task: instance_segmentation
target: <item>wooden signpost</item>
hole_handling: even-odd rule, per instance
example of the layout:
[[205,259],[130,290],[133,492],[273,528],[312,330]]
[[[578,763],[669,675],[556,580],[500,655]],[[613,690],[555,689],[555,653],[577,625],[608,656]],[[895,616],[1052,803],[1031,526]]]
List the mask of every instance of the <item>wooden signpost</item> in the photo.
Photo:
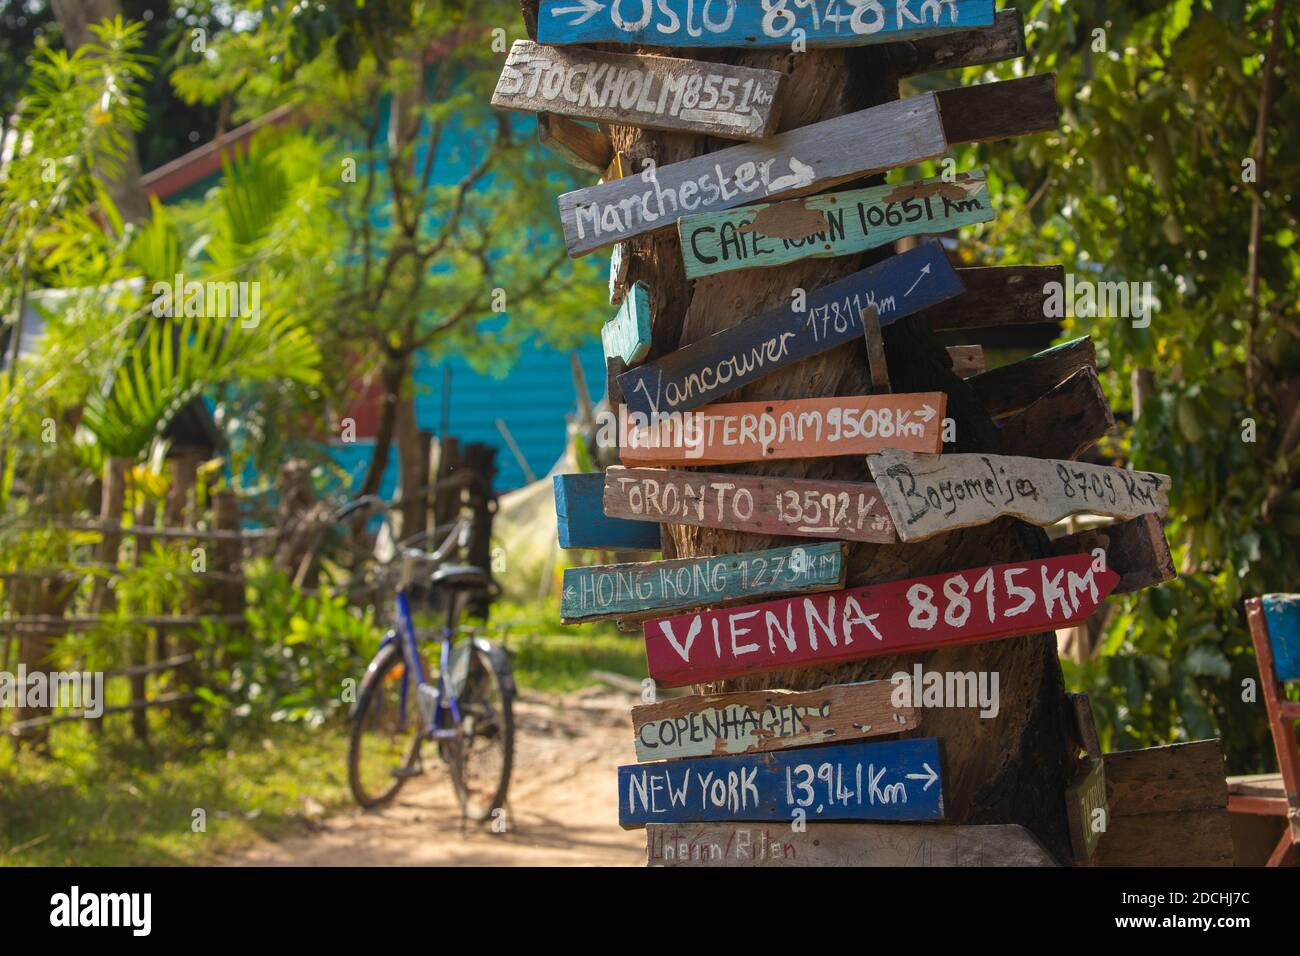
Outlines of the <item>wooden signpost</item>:
[[628,469],[615,466],[605,470],[604,513],[611,517],[659,523],[671,523],[737,530],[755,534],[786,535],[883,543],[897,542],[896,533],[874,484],[653,469]]
[[711,405],[632,432],[631,443],[620,450],[624,465],[716,465],[768,460],[872,454],[887,447],[934,453],[942,448],[941,435],[947,396],[941,392],[789,400]]
[[600,131],[562,117],[540,112],[537,117],[538,140],[544,146],[554,152],[571,165],[591,172],[602,173],[607,169],[613,155],[613,147],[610,138]]
[[940,156],[948,149],[934,94],[921,94],[783,133],[760,143],[747,143],[641,172],[613,182],[569,192],[559,197],[559,209],[569,255],[578,257],[608,244],[657,229],[671,227],[679,216],[698,211],[722,210],[775,196],[816,190],[850,179]]
[[819,289],[806,291],[806,303],[793,296],[790,302],[703,339],[620,376],[618,382],[629,411],[647,415],[690,410],[716,401],[726,394],[790,364],[864,337],[863,312],[874,310],[882,327],[930,306],[960,295],[963,289],[939,242],[931,241]]
[[992,28],[970,30],[917,40],[905,45],[901,53],[905,61],[899,72],[899,76],[910,76],[933,71],[954,69],[999,62],[1023,56],[1026,51],[1022,16],[1018,10],[1007,9],[996,12]]
[[1085,513],[1124,518],[1168,511],[1169,476],[1069,461],[979,454],[919,455],[890,449],[868,457],[868,464],[904,542],[920,541],[947,531],[987,523],[1001,516],[1013,516],[1044,527],[1073,514]]
[[644,56],[548,46],[524,40],[514,42],[492,98],[492,105],[512,110],[550,113],[583,120],[696,133],[741,140],[764,139],[774,131],[774,104],[784,75],[776,71],[658,56]]
[[935,178],[743,207],[738,209],[682,217],[677,221],[687,278],[697,278],[741,268],[782,265],[805,259],[846,255],[889,244],[905,236],[940,233],[993,218],[993,213],[983,170],[957,174],[953,182]]
[[1101,387],[1095,369],[1085,366],[1017,414],[1003,421],[1000,437],[1003,453],[1053,459],[1075,459],[1115,427],[1115,420]]
[[1104,553],[1107,567],[1121,576],[1112,593],[1126,593],[1167,582],[1177,576],[1170,550],[1159,519],[1154,513],[1137,518],[1076,532],[1051,541],[1050,547],[1053,554],[1093,553],[1098,548]]
[[969,379],[969,383],[991,417],[1000,419],[1025,409],[1081,369],[1096,366],[1095,345],[1085,336],[1042,351],[1028,358],[993,369]]
[[895,684],[888,680],[830,686],[805,692],[774,690],[674,698],[633,708],[632,718],[637,761],[730,755],[771,751],[890,734],[914,729],[920,724],[920,712],[911,705],[910,681],[902,706],[894,707]]
[[939,820],[944,816],[939,745],[935,738],[914,738],[902,740],[842,745],[750,755],[703,758],[654,764],[626,765],[618,769],[619,823],[625,829],[640,828],[651,822],[673,823],[746,820],[788,823],[801,816],[817,820]]
[[987,567],[647,621],[643,626],[650,677],[669,687],[799,667],[826,666],[843,661],[932,649],[1040,632],[1077,624],[1091,616],[1119,579],[1112,570],[1097,570],[1090,555],[1076,555]]
[[810,823],[802,833],[786,825],[649,823],[647,828],[647,864],[651,866],[732,867],[760,866],[809,867],[1056,867],[1054,859],[1022,825],[953,826],[932,824]]
[[1051,266],[1002,266],[961,268],[956,271],[966,291],[959,299],[938,305],[926,311],[925,317],[932,331],[963,331],[1012,325],[1041,324],[1052,322],[1044,313],[1044,303],[1049,295],[1043,289],[1049,282],[1064,282],[1064,270],[1061,265]]
[[645,358],[651,348],[651,313],[648,287],[639,282],[633,285],[624,298],[621,306],[615,317],[602,327],[602,341],[606,358],[618,357],[628,366],[636,365]]
[[793,47],[801,40],[809,48],[864,45],[990,26],[994,21],[994,0],[764,0],[596,0],[541,0],[538,15],[538,38],[544,43],[564,44],[601,43],[674,47]]
[[662,546],[658,525],[606,517],[601,507],[604,479],[600,473],[557,475],[553,478],[559,546],[566,549],[657,550]]
[[798,546],[735,554],[644,563],[568,568],[564,570],[560,611],[562,623],[576,623],[598,619],[643,617],[677,609],[716,605],[764,596],[842,588],[845,576],[844,544],[819,542]]

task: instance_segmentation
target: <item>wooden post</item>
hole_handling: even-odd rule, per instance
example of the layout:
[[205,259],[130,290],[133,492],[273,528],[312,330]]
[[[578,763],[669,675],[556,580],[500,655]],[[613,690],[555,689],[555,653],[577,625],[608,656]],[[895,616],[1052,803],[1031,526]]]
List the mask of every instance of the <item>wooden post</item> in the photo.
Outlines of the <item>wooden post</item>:
[[[1001,683],[1001,705],[997,716],[987,720],[970,708],[937,708],[926,712],[925,734],[945,740],[945,804],[948,824],[1021,824],[1059,860],[1070,858],[1070,842],[1063,797],[1073,768],[1068,748],[1069,718],[1053,635],[1041,633],[1006,640],[739,677],[725,682],[725,690],[805,689],[884,678],[921,662],[926,670],[998,672]],[[709,276],[688,286],[677,232],[655,229],[627,237],[639,279],[651,287],[656,311],[650,360],[658,359],[763,311],[789,304],[796,290],[814,291],[884,258],[891,249]],[[898,99],[897,74],[905,72],[911,59],[885,45],[871,50],[813,50],[792,58],[786,50],[709,51],[720,61],[786,72],[778,129],[786,131]],[[862,585],[1047,556],[1046,535],[1007,518],[914,544],[851,543],[848,561],[848,584]],[[898,392],[945,391],[957,438],[945,452],[999,452],[998,432],[974,390],[951,373],[946,353],[928,333],[928,321],[921,315],[891,323],[882,333],[892,388]],[[870,394],[873,388],[864,341],[852,348],[835,348],[780,370],[730,394],[728,402]],[[793,544],[781,536],[699,526],[665,525],[665,558],[716,555]],[[648,157],[660,168],[716,150],[721,144],[702,137],[612,126],[611,139],[638,170]],[[738,468],[744,474],[854,482],[871,481],[865,461],[857,457],[756,463]],[[949,142],[990,138],[978,129],[947,129]],[[851,187],[879,185],[881,175],[852,181]],[[960,313],[964,303],[955,298],[947,310]],[[972,115],[967,125],[978,126],[982,116]]]
[[[245,609],[244,586],[242,580],[242,540],[223,540],[214,541],[210,551],[212,558],[209,567],[222,573],[221,577],[211,583],[210,592],[211,613],[222,615],[242,615]],[[216,531],[231,532],[240,532],[240,521],[237,497],[232,490],[224,489],[214,493],[212,497],[213,524]],[[218,661],[219,667],[225,661]]]
[[[473,476],[468,485],[468,506],[472,514],[472,526],[466,557],[467,563],[486,570],[490,580],[492,576],[492,527],[497,504],[493,483],[497,472],[495,447],[480,443],[468,443],[464,450],[464,467],[472,471]],[[491,601],[485,596],[470,603],[466,612],[473,617],[487,618]]]
[[[147,744],[149,739],[148,712],[144,705],[148,694],[148,673],[144,669],[149,663],[149,641],[147,632],[143,634],[131,633],[128,646],[130,673],[128,677],[133,707],[131,715],[133,736],[137,741]],[[158,502],[142,495],[134,516],[134,526],[138,528],[155,526],[158,510]],[[147,539],[136,537],[134,541],[133,564],[136,569],[141,566],[144,549],[148,546]],[[132,608],[128,610],[135,614],[150,614],[157,610],[152,607]]]
[[[163,525],[167,528],[192,527],[190,518],[194,512],[190,504],[197,478],[197,471],[200,460],[199,454],[182,452],[171,461],[172,479],[164,507]],[[196,671],[192,662],[176,668],[175,684],[191,690],[195,682]],[[169,634],[167,628],[159,628],[156,634],[155,659],[161,662],[171,657],[168,647]],[[197,649],[197,643],[188,630],[181,629],[176,635],[176,646],[185,654],[193,655]],[[187,590],[184,607],[175,609],[182,614],[197,613],[197,587]],[[193,539],[182,539],[179,543],[183,563],[188,567],[192,566]],[[180,706],[173,712],[182,717],[187,716],[184,707]]]

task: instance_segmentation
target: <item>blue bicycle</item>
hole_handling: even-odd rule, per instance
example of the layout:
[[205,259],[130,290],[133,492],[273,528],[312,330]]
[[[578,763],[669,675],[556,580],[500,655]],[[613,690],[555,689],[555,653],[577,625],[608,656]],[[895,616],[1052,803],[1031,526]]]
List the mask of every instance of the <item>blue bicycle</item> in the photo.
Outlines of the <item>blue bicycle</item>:
[[[467,545],[471,525],[469,517],[460,517],[440,546],[430,553],[415,544],[432,536],[422,532],[395,545],[400,576],[396,586],[395,620],[361,682],[354,713],[348,764],[350,789],[361,807],[376,808],[392,801],[406,780],[425,772],[421,751],[424,742],[435,743],[466,820],[482,822],[504,806],[512,767],[514,735],[512,705],[515,689],[510,660],[504,648],[459,625],[461,613],[470,601],[481,601],[493,586],[486,569],[447,561]],[[416,630],[411,601],[423,601],[444,615],[440,634]],[[370,508],[387,507],[383,501],[370,495],[350,503],[334,515],[340,520]],[[432,668],[421,648],[421,639],[437,639],[437,668]]]

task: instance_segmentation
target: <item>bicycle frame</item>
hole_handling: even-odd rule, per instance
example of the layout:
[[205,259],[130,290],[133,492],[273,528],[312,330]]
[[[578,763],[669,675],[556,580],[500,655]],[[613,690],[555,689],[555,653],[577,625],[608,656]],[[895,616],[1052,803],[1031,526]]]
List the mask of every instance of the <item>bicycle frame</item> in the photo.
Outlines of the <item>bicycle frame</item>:
[[[397,626],[388,632],[381,643],[380,652],[395,641],[399,643],[404,662],[404,669],[400,694],[401,713],[404,721],[412,693],[412,673],[415,677],[414,690],[430,685],[419,654],[409,596],[405,588],[400,588],[396,594]],[[454,611],[454,604],[448,611],[448,622],[444,625],[439,642],[440,667],[436,689],[438,704],[423,728],[425,736],[432,740],[454,739],[459,733],[460,716],[459,701],[447,680],[454,634],[450,625]],[[451,727],[438,727],[444,710],[451,715]],[[423,721],[423,712],[416,700],[414,707],[415,716]],[[448,599],[454,602],[455,596],[450,594]]]

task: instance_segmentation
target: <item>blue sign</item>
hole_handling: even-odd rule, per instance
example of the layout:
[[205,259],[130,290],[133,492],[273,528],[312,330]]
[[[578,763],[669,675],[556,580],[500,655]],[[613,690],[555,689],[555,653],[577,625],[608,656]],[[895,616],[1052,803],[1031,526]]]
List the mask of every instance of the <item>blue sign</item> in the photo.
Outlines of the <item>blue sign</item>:
[[756,0],[541,0],[538,19],[538,39],[541,44],[615,43],[673,47],[785,47],[794,49],[798,42],[808,48],[862,45],[915,38],[991,26],[994,20],[994,0],[767,0],[761,4]]
[[882,327],[965,292],[964,287],[938,242],[933,240],[808,294],[804,303],[793,297],[789,303],[700,340],[657,361],[627,371],[617,379],[629,412],[646,415],[687,411],[715,401],[727,393],[790,364],[863,337],[862,311],[874,308]]
[[803,814],[804,821],[843,820],[901,821],[941,820],[944,816],[940,757],[937,738],[918,738],[883,742],[806,748],[731,757],[703,758],[619,767],[619,825],[628,830],[654,823],[747,821],[790,822]]

